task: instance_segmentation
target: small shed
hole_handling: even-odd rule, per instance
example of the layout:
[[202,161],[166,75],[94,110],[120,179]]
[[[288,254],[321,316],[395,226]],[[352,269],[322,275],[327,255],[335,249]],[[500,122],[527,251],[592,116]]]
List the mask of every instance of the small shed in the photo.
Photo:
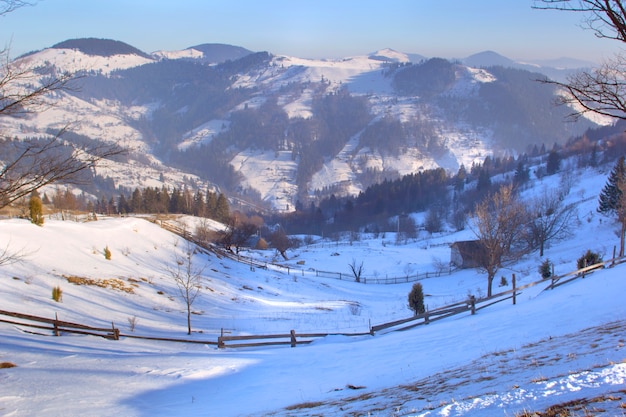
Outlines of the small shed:
[[479,266],[481,257],[485,256],[485,249],[479,240],[472,240],[470,241],[459,241],[455,242],[450,245],[451,251],[451,256],[450,260],[451,264],[459,268],[475,268]]

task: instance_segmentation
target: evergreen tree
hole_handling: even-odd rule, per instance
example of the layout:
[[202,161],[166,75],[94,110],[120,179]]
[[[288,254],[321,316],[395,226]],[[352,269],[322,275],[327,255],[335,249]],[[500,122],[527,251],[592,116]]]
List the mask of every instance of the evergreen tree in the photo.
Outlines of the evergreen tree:
[[215,214],[217,209],[217,197],[215,193],[210,191],[207,191],[206,204],[206,213],[207,217],[213,218],[217,218]]
[[546,170],[548,175],[550,175],[554,174],[559,171],[560,168],[561,158],[559,154],[556,149],[552,149],[549,154],[548,156]]
[[489,189],[491,185],[491,181],[490,176],[488,170],[483,168],[484,169],[480,169],[478,177],[477,186],[478,187],[476,187],[478,191],[485,191]]
[[118,199],[117,208],[118,206],[118,212],[122,214],[127,214],[130,210],[130,206],[126,199],[126,198],[123,193],[120,193],[120,195]]
[[518,163],[514,176],[514,180],[515,184],[520,185],[526,182],[530,179],[529,170],[521,160]]
[[612,214],[617,212],[619,208],[619,204],[622,193],[620,190],[619,185],[620,181],[626,181],[626,166],[625,157],[621,156],[610,173],[606,183],[599,196],[599,204],[597,210],[598,212],[606,214]]
[[467,173],[465,168],[463,164],[462,163],[459,169],[455,178],[454,187],[456,191],[461,191],[464,189],[464,185],[467,178]]
[[220,193],[217,199],[216,208],[214,215],[215,219],[223,223],[227,223],[230,216],[230,210],[228,201],[224,194]]
[[423,288],[421,283],[415,283],[412,288],[408,296],[408,300],[409,308],[414,311],[415,315],[423,314],[425,312],[424,297]]
[[196,216],[200,217],[204,217],[206,214],[206,208],[205,199],[203,194],[202,191],[198,190],[195,195],[194,197],[194,201],[193,214]]
[[626,195],[623,194],[626,189],[626,170],[625,157],[621,156],[611,172],[606,184],[599,197],[599,204],[598,211],[602,213],[616,215],[621,227],[620,234],[620,247],[619,256],[623,257],[625,253],[626,223]]

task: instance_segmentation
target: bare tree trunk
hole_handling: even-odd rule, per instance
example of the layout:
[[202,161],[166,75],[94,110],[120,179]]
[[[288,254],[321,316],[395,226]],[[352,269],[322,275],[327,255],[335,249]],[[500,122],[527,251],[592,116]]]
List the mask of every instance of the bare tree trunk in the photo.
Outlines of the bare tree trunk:
[[626,218],[622,218],[621,225],[622,223],[622,230],[620,231],[619,240],[619,256],[620,258],[624,256],[624,236],[626,233]]
[[186,334],[191,335],[191,312],[190,307],[191,307],[188,303],[187,310],[187,315],[188,333]]

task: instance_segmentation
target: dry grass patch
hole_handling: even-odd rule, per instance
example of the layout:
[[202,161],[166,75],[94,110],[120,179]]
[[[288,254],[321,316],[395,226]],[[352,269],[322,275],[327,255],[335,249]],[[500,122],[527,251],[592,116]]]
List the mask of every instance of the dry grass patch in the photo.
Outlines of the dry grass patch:
[[[569,417],[577,416],[592,417],[598,415],[606,415],[606,409],[603,408],[603,404],[607,405],[607,403],[621,401],[625,391],[619,391],[614,393],[590,398],[585,398],[566,402],[548,407],[545,411],[532,411],[534,412],[525,411],[521,413],[515,414],[515,417]],[[624,402],[617,407],[624,408]]]
[[5,369],[17,367],[18,366],[13,363],[9,362],[0,362],[0,369]]
[[307,402],[294,405],[286,407],[285,409],[288,410],[298,410],[315,408],[324,405],[324,404],[325,403],[317,401],[319,402]]
[[109,288],[129,293],[134,293],[132,286],[128,286],[123,280],[115,278],[107,279],[96,279],[74,276],[64,276],[69,283],[76,285],[82,285],[95,286],[103,288]]

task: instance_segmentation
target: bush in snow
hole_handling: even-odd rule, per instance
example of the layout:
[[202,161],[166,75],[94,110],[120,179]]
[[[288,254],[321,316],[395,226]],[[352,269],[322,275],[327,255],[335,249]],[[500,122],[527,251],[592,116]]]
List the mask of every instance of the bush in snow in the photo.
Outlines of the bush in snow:
[[552,275],[552,264],[550,260],[546,259],[540,264],[539,268],[539,272],[541,276],[543,279],[547,279],[551,277]]
[[52,288],[52,299],[57,302],[60,302],[62,299],[62,291],[59,285]]
[[104,255],[106,260],[111,260],[111,252],[107,245],[104,249]]
[[424,297],[423,288],[421,283],[414,283],[412,289],[408,296],[409,308],[413,311],[416,316],[425,312]]
[[602,256],[599,254],[590,250],[586,250],[588,251],[577,260],[577,268],[580,269],[602,262]]

